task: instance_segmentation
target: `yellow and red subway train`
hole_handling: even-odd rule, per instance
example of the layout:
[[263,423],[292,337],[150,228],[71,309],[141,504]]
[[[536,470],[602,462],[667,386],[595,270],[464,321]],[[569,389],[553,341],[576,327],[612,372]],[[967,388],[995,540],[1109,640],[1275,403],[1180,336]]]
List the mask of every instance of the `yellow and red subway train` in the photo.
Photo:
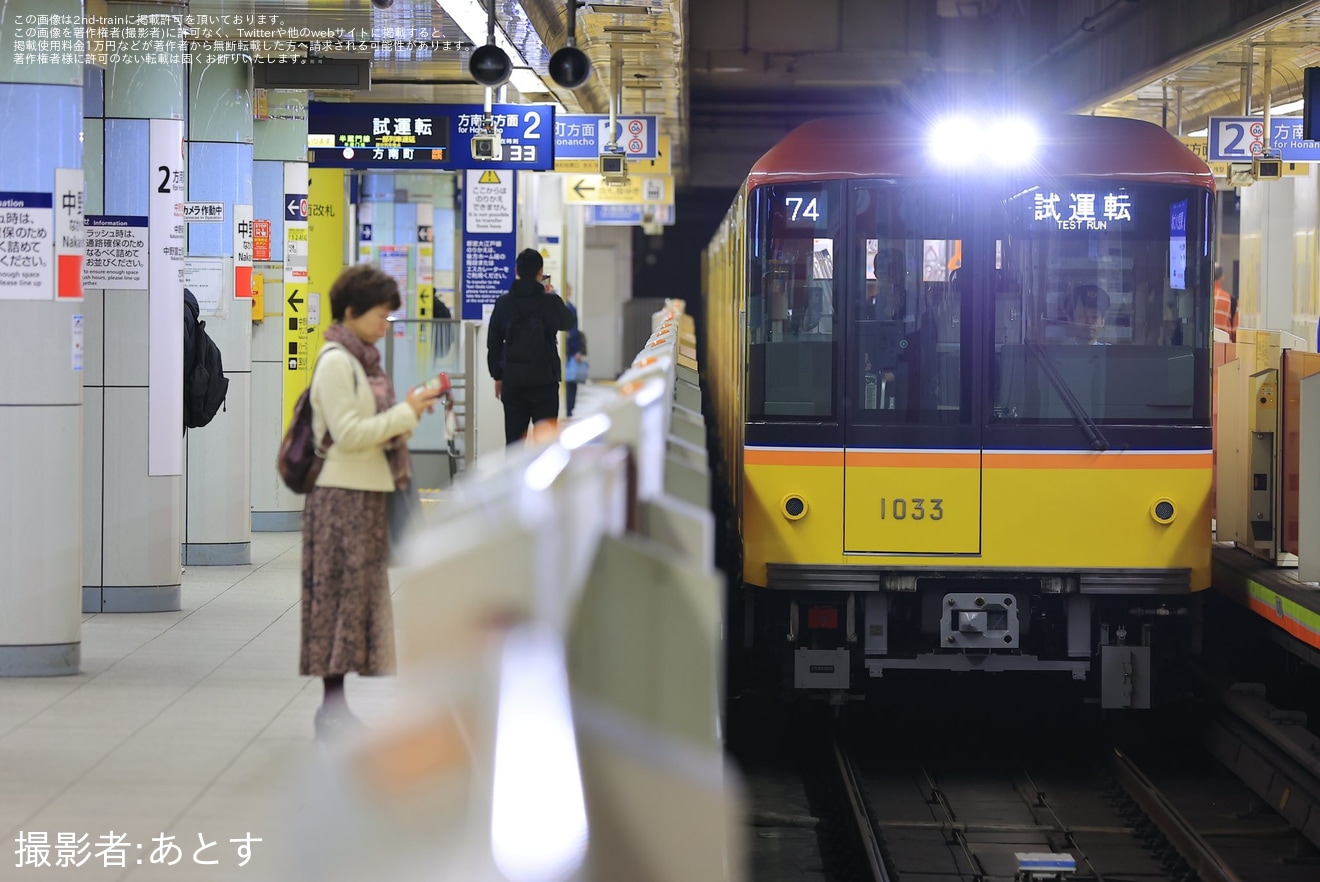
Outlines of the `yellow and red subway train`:
[[1107,707],[1149,705],[1153,652],[1190,638],[1196,593],[1208,587],[1210,568],[1212,262],[1213,176],[1201,160],[1161,128],[1136,120],[1073,116],[939,121],[896,115],[812,121],[791,132],[755,164],[703,256],[706,354],[704,358],[742,570],[731,635],[745,654],[777,656],[796,688],[846,692],[890,671],[1056,671],[1093,684]]

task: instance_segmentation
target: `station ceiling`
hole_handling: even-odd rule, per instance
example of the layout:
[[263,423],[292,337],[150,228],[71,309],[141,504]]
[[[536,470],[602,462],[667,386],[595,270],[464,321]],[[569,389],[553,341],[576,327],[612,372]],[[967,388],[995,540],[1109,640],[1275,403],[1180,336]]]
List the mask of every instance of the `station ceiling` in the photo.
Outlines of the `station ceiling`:
[[[1320,2],[1274,2],[1270,0],[711,0],[579,0],[577,42],[596,67],[590,83],[574,92],[553,85],[546,68],[551,54],[566,43],[566,0],[494,0],[501,37],[518,50],[526,70],[518,81],[525,101],[557,101],[567,112],[608,113],[613,58],[622,58],[622,114],[654,113],[671,139],[673,163],[680,187],[734,187],[755,159],[787,131],[809,118],[874,112],[889,106],[936,106],[943,102],[1018,101],[1035,109],[1131,116],[1177,128],[1179,109],[1184,132],[1202,128],[1208,116],[1239,114],[1244,70],[1249,51],[1254,108],[1263,103],[1267,61],[1274,105],[1301,97],[1301,69],[1320,63]],[[478,103],[485,95],[466,74],[470,45],[485,42],[485,0],[379,0],[388,8],[357,0],[192,0],[190,14],[268,16],[290,27],[375,35],[377,44],[358,46],[351,55],[372,58],[372,92],[327,93],[331,99]],[[450,44],[446,50],[383,41],[417,38],[423,31]],[[331,57],[345,52],[309,44],[302,50]],[[237,25],[229,25],[223,38],[238,40]]]

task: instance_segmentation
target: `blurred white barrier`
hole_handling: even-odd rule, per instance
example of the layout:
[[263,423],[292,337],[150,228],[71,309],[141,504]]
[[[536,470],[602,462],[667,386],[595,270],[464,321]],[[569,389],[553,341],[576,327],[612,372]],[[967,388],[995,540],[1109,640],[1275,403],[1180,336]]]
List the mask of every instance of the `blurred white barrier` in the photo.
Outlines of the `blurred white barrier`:
[[351,750],[308,785],[313,806],[303,838],[315,854],[298,861],[301,878],[327,880],[372,877],[439,880],[740,880],[745,878],[739,787],[724,762],[722,741],[723,579],[713,567],[713,528],[692,323],[679,300],[655,315],[651,339],[618,383],[618,398],[598,413],[546,433],[459,481],[443,516],[412,543],[406,579],[396,594],[395,613],[402,625],[401,665],[410,688],[412,713]]

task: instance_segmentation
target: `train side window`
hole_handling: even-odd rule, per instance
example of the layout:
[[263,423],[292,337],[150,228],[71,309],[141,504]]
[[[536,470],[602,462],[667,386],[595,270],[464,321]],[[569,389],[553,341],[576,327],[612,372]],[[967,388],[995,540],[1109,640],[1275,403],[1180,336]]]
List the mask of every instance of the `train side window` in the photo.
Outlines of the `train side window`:
[[748,296],[748,417],[754,420],[822,420],[835,416],[836,330],[836,240],[831,210],[835,187],[826,184],[802,187],[770,187],[761,189],[758,228],[765,234],[750,257]]

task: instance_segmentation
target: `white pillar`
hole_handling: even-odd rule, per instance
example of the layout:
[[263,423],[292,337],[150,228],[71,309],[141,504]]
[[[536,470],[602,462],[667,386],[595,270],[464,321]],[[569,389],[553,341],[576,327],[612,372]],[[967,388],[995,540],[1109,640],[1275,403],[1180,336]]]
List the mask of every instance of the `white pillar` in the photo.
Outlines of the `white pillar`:
[[[83,200],[82,171],[82,57],[75,63],[19,63],[27,20],[54,14],[68,18],[71,27],[80,20],[81,4],[75,0],[11,0],[0,13],[7,47],[0,60],[0,138],[11,147],[0,169],[0,213],[5,217],[0,239],[0,324],[5,330],[5,370],[0,372],[0,483],[6,500],[0,504],[0,562],[0,676],[70,675],[79,671],[83,451],[82,338],[85,314],[80,275]],[[72,246],[70,258],[56,258],[66,245]]]

